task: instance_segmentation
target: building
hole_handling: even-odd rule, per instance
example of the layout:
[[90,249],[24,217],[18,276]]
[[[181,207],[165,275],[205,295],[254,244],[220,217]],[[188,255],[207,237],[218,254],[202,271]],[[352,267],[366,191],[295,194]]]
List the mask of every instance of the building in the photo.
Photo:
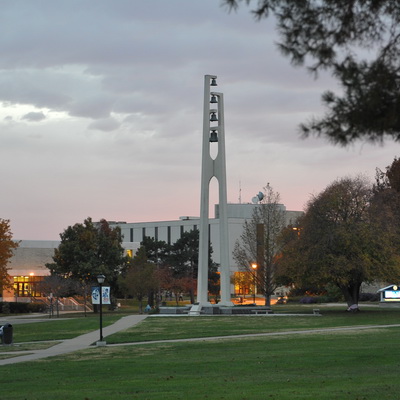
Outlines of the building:
[[[8,266],[13,285],[13,290],[4,291],[2,295],[4,301],[29,301],[33,297],[41,297],[36,288],[37,283],[50,273],[45,264],[53,262],[54,249],[58,247],[60,241],[49,241],[21,240],[18,248],[14,250],[14,254]],[[182,216],[178,220],[166,221],[132,223],[108,221],[111,227],[119,226],[123,236],[123,246],[127,254],[134,255],[144,237],[150,237],[171,244],[175,243],[183,233],[199,228],[200,217]],[[238,270],[233,257],[234,246],[242,233],[245,221],[251,219],[254,209],[259,204],[227,204],[228,216],[229,248],[229,261],[231,275]],[[219,208],[216,204],[214,218],[210,218],[209,223],[210,240],[213,248],[213,261],[219,264],[220,259],[219,232]],[[287,211],[285,206],[281,204],[279,206],[285,213],[287,225],[295,223],[297,219],[304,212],[296,211]]]
[[[18,248],[14,249],[14,254],[7,266],[10,277],[14,288],[10,290],[5,289],[0,295],[0,300],[7,301],[30,302],[32,298],[37,298],[43,296],[37,287],[38,283],[46,276],[50,275],[50,271],[46,268],[46,264],[52,263],[55,248],[59,247],[60,241],[23,240],[17,241],[19,244]],[[140,243],[123,243],[122,245],[127,253],[132,254],[139,248]]]
[[[172,244],[181,237],[183,233],[199,228],[200,218],[191,216],[182,216],[178,220],[135,223],[129,223],[121,222],[115,223],[109,222],[111,226],[119,226],[125,241],[140,242],[146,237],[150,237],[154,239],[166,242],[168,244]],[[244,223],[252,218],[254,210],[259,204],[246,203],[234,204],[227,204],[228,224],[229,250],[229,258],[230,276],[238,272],[239,268],[236,263],[233,257],[233,250],[236,242],[240,237],[243,231]],[[220,264],[220,242],[219,206],[215,204],[215,213],[214,218],[209,218],[209,236],[213,251],[212,257],[214,262]],[[304,213],[301,211],[288,211],[282,203],[277,206],[285,213],[286,226],[296,223],[297,219]],[[248,287],[235,287],[231,284],[230,293],[236,295],[246,294],[250,291]]]
[[[118,222],[109,222],[110,226],[119,226],[125,242],[141,242],[144,237],[150,237],[160,241],[164,241],[168,244],[172,244],[181,237],[183,233],[199,228],[199,217],[187,216],[181,216],[178,220],[134,223]],[[228,204],[228,229],[229,233],[230,265],[231,274],[237,270],[232,252],[235,244],[242,234],[244,222],[251,219],[254,209],[260,205],[248,203],[244,204]],[[210,239],[213,249],[213,259],[215,263],[220,263],[219,244],[219,207],[215,204],[215,217],[209,220]],[[304,214],[300,211],[287,211],[285,205],[281,204],[278,206],[285,212],[286,220],[286,225],[294,224],[299,216]]]

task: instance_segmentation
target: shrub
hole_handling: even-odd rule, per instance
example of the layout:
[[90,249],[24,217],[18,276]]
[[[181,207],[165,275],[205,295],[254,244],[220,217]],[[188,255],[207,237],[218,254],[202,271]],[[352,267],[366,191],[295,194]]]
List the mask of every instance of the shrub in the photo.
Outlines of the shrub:
[[302,297],[300,296],[289,296],[287,299],[287,303],[299,303]]
[[362,302],[371,301],[369,302],[374,302],[379,301],[380,297],[378,293],[360,293],[359,301]]
[[45,304],[33,303],[29,303],[9,302],[0,302],[0,309],[3,314],[8,314],[10,313],[15,314],[22,313],[41,312],[45,312],[46,310],[46,306]]
[[1,312],[4,314],[9,314],[10,312],[10,306],[8,302],[3,302],[1,305]]
[[47,307],[45,304],[37,303],[28,303],[28,312],[33,312],[37,313],[41,312],[45,312]]
[[325,288],[326,292],[325,296],[327,297],[327,301],[325,302],[339,302],[345,300],[341,291],[336,285],[332,284],[328,284]]
[[300,301],[301,304],[313,304],[317,303],[317,297],[305,296],[301,298]]

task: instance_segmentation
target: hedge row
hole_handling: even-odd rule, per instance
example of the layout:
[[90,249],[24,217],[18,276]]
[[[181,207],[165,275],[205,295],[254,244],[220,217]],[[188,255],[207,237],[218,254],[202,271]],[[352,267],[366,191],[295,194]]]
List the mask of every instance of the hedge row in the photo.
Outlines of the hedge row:
[[46,304],[30,303],[7,302],[0,302],[0,314],[11,314],[26,313],[30,313],[45,312],[46,310]]
[[[288,302],[292,303],[311,304],[324,303],[328,303],[340,301],[343,301],[343,299],[338,299],[327,296],[322,295],[320,296],[293,296],[288,298]],[[379,293],[360,293],[359,302],[375,302],[379,301]]]

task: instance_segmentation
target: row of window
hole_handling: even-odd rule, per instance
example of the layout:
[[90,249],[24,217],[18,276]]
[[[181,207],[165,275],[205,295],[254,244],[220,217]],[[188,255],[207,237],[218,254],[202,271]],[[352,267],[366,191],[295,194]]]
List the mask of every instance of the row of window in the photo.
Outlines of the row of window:
[[13,285],[14,291],[14,296],[19,297],[41,297],[42,293],[38,289],[38,283],[44,278],[37,276],[20,276],[18,277],[14,277],[14,281]]
[[[150,229],[154,229],[154,235],[152,234],[149,235],[146,231],[147,227],[142,227],[141,232],[141,236],[140,238],[134,237],[134,228],[130,228],[129,233],[130,231],[130,242],[140,242],[142,241],[144,237],[148,236],[152,237],[156,240],[160,240],[159,237],[159,227],[155,227]],[[166,240],[164,240],[168,245],[172,244],[172,237],[171,232],[172,228],[171,226],[167,226],[167,235]],[[180,237],[182,236],[185,231],[185,227],[188,228],[188,226],[181,225],[179,226],[180,230]],[[192,225],[194,226],[190,229],[196,230],[198,229],[197,225]]]

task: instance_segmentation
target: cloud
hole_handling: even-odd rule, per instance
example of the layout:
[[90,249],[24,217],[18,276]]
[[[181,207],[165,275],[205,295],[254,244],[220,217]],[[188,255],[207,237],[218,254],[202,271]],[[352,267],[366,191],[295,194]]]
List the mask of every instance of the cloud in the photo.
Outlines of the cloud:
[[26,120],[32,122],[38,122],[42,121],[47,118],[46,117],[43,112],[30,112],[22,116],[21,120]]
[[97,120],[91,123],[88,127],[88,129],[94,129],[107,132],[113,131],[119,128],[121,124],[114,118],[109,117],[111,118],[108,118]]
[[398,150],[396,143],[384,148],[367,145],[350,149],[335,148],[319,138],[300,139],[297,129],[299,123],[323,112],[320,102],[321,93],[327,89],[337,90],[335,82],[326,74],[315,80],[302,68],[296,69],[278,52],[274,43],[277,39],[272,19],[255,22],[245,4],[237,12],[229,13],[214,0],[129,0],[63,1],[41,0],[40,6],[29,0],[2,3],[0,47],[0,136],[3,150],[0,165],[3,170],[13,165],[10,177],[4,184],[0,204],[4,217],[10,218],[17,238],[38,239],[57,239],[62,229],[87,217],[134,221],[174,219],[181,215],[199,214],[204,74],[218,74],[218,91],[224,92],[225,112],[228,201],[237,201],[240,180],[243,200],[248,202],[268,181],[281,195],[281,200],[291,209],[301,209],[310,194],[321,189],[339,176],[359,171],[374,174],[375,168],[388,166]]

